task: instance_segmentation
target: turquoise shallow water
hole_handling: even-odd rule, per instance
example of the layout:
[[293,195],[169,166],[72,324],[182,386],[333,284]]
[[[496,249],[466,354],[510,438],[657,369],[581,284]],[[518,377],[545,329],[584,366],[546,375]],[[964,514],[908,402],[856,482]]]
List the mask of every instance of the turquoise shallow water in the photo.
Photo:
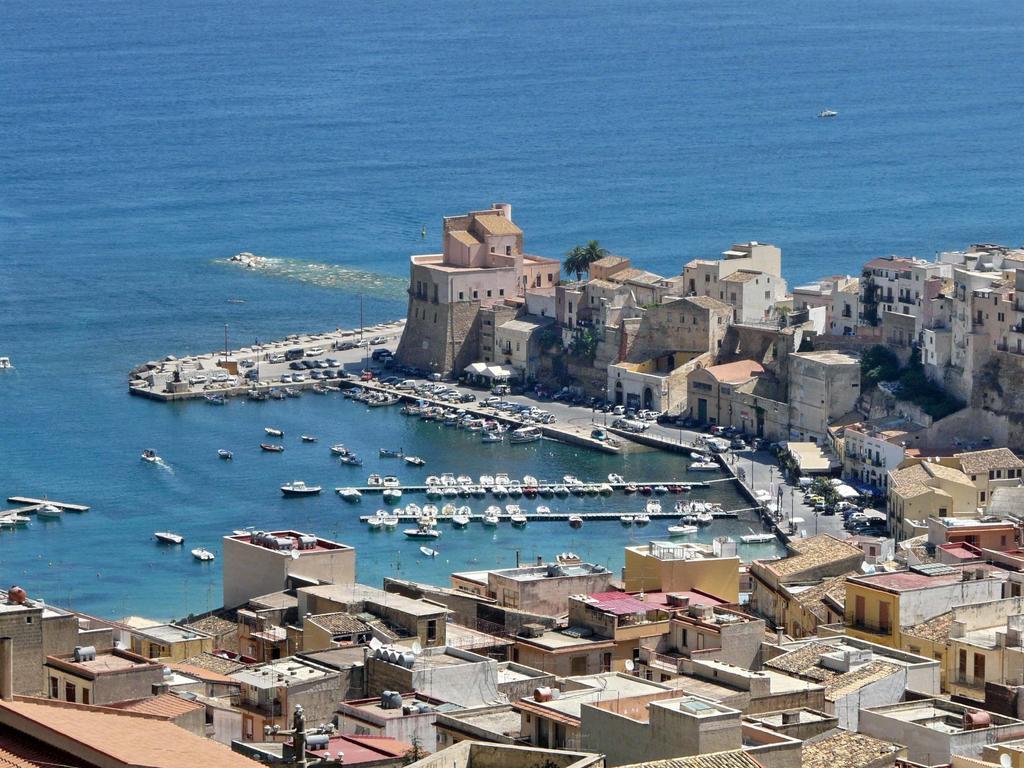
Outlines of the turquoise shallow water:
[[[236,525],[292,523],[320,529],[359,546],[360,577],[374,584],[401,559],[402,574],[438,580],[464,560],[512,560],[571,547],[617,569],[628,534],[615,525],[500,531],[495,542],[477,530],[446,538],[438,562],[420,562],[390,539],[351,528],[353,511],[332,497],[285,503],[275,486],[296,476],[333,486],[342,474],[320,447],[292,446],[279,458],[253,453],[264,422],[279,422],[293,434],[308,428],[373,450],[385,439],[451,460],[454,471],[548,474],[548,467],[584,476],[624,470],[616,461],[544,442],[489,460],[478,445],[387,414],[370,421],[349,404],[310,397],[284,404],[167,407],[127,397],[124,373],[135,364],[165,354],[214,349],[227,322],[234,342],[356,323],[361,292],[369,319],[395,318],[405,310],[400,289],[410,251],[436,248],[440,216],[508,199],[531,252],[556,255],[588,237],[667,275],[689,258],[714,255],[735,239],[778,242],[792,283],[826,272],[854,272],[866,258],[892,252],[923,255],[976,241],[1020,242],[1022,59],[1010,55],[1024,27],[1020,5],[992,1],[967,4],[647,3],[640,11],[612,3],[429,4],[183,3],[165,7],[113,1],[6,5],[0,26],[0,349],[18,368],[0,377],[0,493],[38,493],[93,504],[92,513],[0,537],[0,579],[22,582],[32,593],[98,613],[170,616],[217,603],[219,572],[154,548],[146,537],[158,527],[178,527],[194,542],[215,543],[218,532]],[[242,249],[282,259],[278,273],[256,275],[221,262]],[[154,472],[136,458],[145,446],[158,445],[174,472]],[[227,467],[212,456],[221,443],[237,448],[238,461]],[[834,122],[813,117],[825,106],[840,110]],[[672,458],[634,459],[645,471]]]

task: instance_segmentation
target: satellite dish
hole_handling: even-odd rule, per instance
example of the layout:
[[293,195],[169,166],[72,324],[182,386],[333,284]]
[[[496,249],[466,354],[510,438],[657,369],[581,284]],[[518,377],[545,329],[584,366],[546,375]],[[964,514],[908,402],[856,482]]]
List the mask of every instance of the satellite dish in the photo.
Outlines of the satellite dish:
[[384,645],[378,638],[374,637],[370,641],[369,646],[372,650],[376,651]]
[[296,550],[291,550],[290,552],[290,556],[293,560],[297,560],[300,556],[300,553]]
[[625,670],[631,673],[635,670],[635,665],[632,659],[627,659],[624,664]]
[[413,653],[417,655],[421,653],[423,649],[420,641],[417,639],[412,642],[411,649]]
[[1000,765],[1004,768],[1012,768],[1012,760],[1011,756],[1007,753],[1000,754]]

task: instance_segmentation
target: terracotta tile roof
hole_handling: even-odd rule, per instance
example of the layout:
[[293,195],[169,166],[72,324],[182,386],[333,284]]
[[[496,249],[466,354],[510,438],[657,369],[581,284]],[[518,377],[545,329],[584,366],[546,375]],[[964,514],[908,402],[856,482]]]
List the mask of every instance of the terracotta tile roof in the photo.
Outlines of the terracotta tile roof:
[[714,753],[649,761],[628,765],[621,768],[762,768],[761,764],[742,750],[733,750]]
[[825,579],[818,584],[793,593],[795,600],[806,609],[821,620],[827,619],[827,609],[822,601],[827,597],[832,598],[837,604],[841,605],[845,604],[846,578],[850,575],[857,575],[858,571],[852,571],[845,574]]
[[804,741],[801,752],[801,768],[861,768],[866,765],[879,766],[887,764],[877,761],[889,755],[893,755],[893,763],[902,749],[901,745],[844,730],[837,729]]
[[168,663],[167,666],[185,675],[196,678],[205,682],[232,684],[238,685],[238,681],[224,674],[200,667],[195,666],[185,663]]
[[215,636],[225,635],[237,630],[237,623],[222,617],[211,615],[195,621],[181,625],[186,628]]
[[679,300],[689,302],[703,308],[711,310],[716,309],[723,309],[732,312],[732,307],[728,304],[712,297],[706,296],[689,296]]
[[952,618],[952,610],[930,619],[908,627],[902,630],[903,634],[907,634],[934,642],[944,643],[948,639]]
[[707,367],[705,371],[721,383],[737,383],[744,382],[757,375],[764,372],[763,365],[753,360],[740,360],[735,362]]
[[723,278],[721,282],[740,283],[746,283],[762,275],[762,273],[754,271],[744,270],[739,270]]
[[183,664],[196,668],[203,669],[218,673],[222,675],[228,675],[245,667],[245,664],[210,653],[205,652],[195,656],[184,660]]
[[600,268],[608,268],[616,266],[623,263],[629,263],[628,259],[624,257],[612,255],[609,255],[594,262],[592,266],[596,266]]
[[113,708],[125,711],[154,715],[173,719],[189,713],[198,709],[204,709],[203,705],[193,700],[189,700],[172,693],[167,693],[152,697],[109,705]]
[[959,459],[964,472],[968,474],[975,474],[995,469],[1018,468],[1024,468],[1024,462],[1006,447],[958,454],[954,457]]
[[336,612],[307,617],[305,621],[310,622],[332,634],[351,634],[369,631],[368,626],[361,620],[347,613],[341,612]]
[[464,245],[469,246],[479,245],[480,241],[473,235],[465,230],[453,230],[448,233],[451,237]]
[[809,643],[800,648],[781,655],[765,662],[765,666],[784,672],[792,674],[802,674],[807,670],[816,667],[821,654],[837,651],[840,646],[823,641]]
[[495,235],[517,235],[522,234],[522,230],[510,220],[506,217],[494,214],[474,215],[474,222],[490,234]]
[[789,545],[793,553],[787,557],[777,560],[764,563],[765,567],[780,576],[793,577],[805,571],[823,566],[829,563],[836,563],[854,557],[863,557],[863,552],[859,547],[826,534],[796,540]]
[[890,676],[900,671],[901,667],[892,663],[881,661],[872,661],[858,669],[834,676],[825,685],[825,699],[833,702],[844,696],[869,684]]
[[66,766],[76,768],[94,768],[94,764],[71,755],[11,729],[0,726],[0,768],[52,768],[56,766]]
[[137,768],[180,768],[196,766],[217,766],[221,768],[253,768],[257,764],[221,744],[189,733],[168,720],[138,713],[18,696],[13,702],[0,702],[0,722],[9,727],[23,731],[30,728],[44,740],[68,745],[67,750],[84,756],[97,755],[95,762]]

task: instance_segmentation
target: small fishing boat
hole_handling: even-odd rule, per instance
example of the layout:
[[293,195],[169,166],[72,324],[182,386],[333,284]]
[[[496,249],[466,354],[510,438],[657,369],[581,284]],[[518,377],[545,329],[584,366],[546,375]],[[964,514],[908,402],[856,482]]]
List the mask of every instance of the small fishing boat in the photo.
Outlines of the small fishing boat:
[[286,396],[284,392],[276,388],[270,390],[269,396],[273,399],[278,400],[284,400]]
[[161,459],[156,453],[155,449],[145,449],[142,453],[140,458],[144,461],[151,463],[158,463]]
[[598,486],[598,491],[601,495],[605,496],[612,495],[614,489],[612,485],[608,483],[604,483],[599,485]]
[[377,515],[366,518],[366,523],[368,527],[371,531],[376,530],[380,530],[383,525],[383,520],[379,510]]
[[523,477],[522,484],[525,487],[531,487],[535,488],[539,486],[537,478],[531,475],[526,475]]
[[267,393],[260,390],[254,388],[247,391],[247,398],[252,401],[258,402],[262,402],[268,399]]
[[583,523],[582,517],[578,515],[571,515],[568,520],[570,527],[574,529],[578,529],[582,527]]
[[197,548],[190,551],[192,555],[197,561],[206,562],[213,561],[215,558],[215,554],[204,548]]
[[181,535],[165,531],[159,531],[154,533],[154,537],[160,544],[181,545],[185,538]]
[[633,516],[633,524],[640,527],[645,526],[650,522],[650,517],[645,514],[638,514]]
[[716,471],[720,469],[719,465],[717,462],[709,460],[694,461],[688,466],[688,470],[696,472],[699,471]]
[[46,502],[35,510],[38,517],[53,518],[61,517],[63,513],[62,509]]
[[207,404],[214,405],[222,406],[227,404],[226,398],[221,394],[208,394],[204,396],[204,399]]
[[510,442],[514,444],[534,442],[539,440],[544,436],[539,428],[532,426],[528,426],[519,428],[510,433],[509,438]]
[[339,443],[331,446],[330,451],[332,455],[339,456],[343,456],[347,454],[348,450],[345,445]]
[[439,554],[437,550],[424,546],[419,547],[419,549],[422,554],[426,556],[431,558],[435,558]]
[[834,118],[838,116],[838,112],[834,110],[829,109],[825,109],[818,113],[818,117],[826,119]]
[[335,489],[337,494],[345,501],[354,503],[360,501],[362,497],[362,493],[358,489],[351,487],[341,487]]
[[526,526],[528,522],[528,518],[520,512],[519,513],[511,514],[510,517],[510,521],[513,527],[522,528]]
[[610,473],[607,477],[608,482],[614,484],[623,484],[624,480],[622,476],[614,473]]
[[312,386],[313,393],[320,395],[326,395],[328,392],[328,388],[324,384],[318,383]]
[[488,430],[483,430],[481,433],[481,443],[499,443],[503,442],[503,435],[494,431]]
[[699,528],[696,525],[682,524],[681,525],[669,526],[668,531],[668,536],[676,536],[691,535],[699,532]]
[[765,532],[760,533],[754,532],[752,528],[749,528],[750,532],[749,534],[740,536],[741,543],[746,544],[754,544],[770,542],[776,538],[774,534]]
[[541,505],[536,508],[536,514],[541,515],[546,515],[550,514],[550,508],[545,505]]
[[311,435],[301,435],[300,438],[302,442],[309,443],[314,443],[318,441],[318,437]]
[[715,520],[710,510],[706,509],[695,514],[695,522],[699,525],[709,525]]
[[404,461],[408,464],[414,466],[424,466],[426,463],[426,461],[420,457],[416,456],[405,456]]
[[422,519],[435,520],[438,514],[438,507],[433,504],[425,504],[422,508],[420,517]]
[[659,484],[653,487],[653,492],[657,495],[663,495],[668,494],[669,490],[667,486]]
[[498,514],[489,511],[484,514],[482,520],[482,524],[486,527],[495,527],[500,523],[500,518]]
[[284,435],[283,430],[271,427],[265,427],[264,429],[265,433],[271,436],[278,437],[283,437]]
[[280,488],[283,495],[287,497],[297,497],[304,496],[319,495],[321,491],[321,486],[311,486],[300,480],[296,480],[289,483],[283,484]]
[[632,526],[634,522],[634,516],[630,515],[622,515],[619,519],[621,524],[625,526]]
[[523,491],[521,483],[517,480],[511,480],[508,485],[507,489],[510,496],[514,497],[518,497],[522,495]]
[[495,498],[505,498],[508,494],[508,489],[503,485],[497,484],[492,487],[491,492]]
[[218,456],[223,460],[233,460],[233,454],[230,450],[224,449],[218,449]]
[[386,488],[397,488],[401,485],[399,479],[395,476],[385,476],[382,481],[382,485]]
[[404,454],[401,450],[394,450],[390,449],[380,448],[379,451],[379,456],[382,458],[403,458]]
[[454,528],[462,529],[467,527],[471,519],[470,516],[461,513],[453,515],[451,521]]
[[437,529],[420,526],[415,528],[405,529],[403,532],[405,536],[411,539],[424,539],[433,540],[438,538],[441,536],[441,532]]
[[285,450],[283,445],[263,443],[261,443],[260,446],[263,451],[270,452],[277,452],[279,453]]
[[392,514],[388,515],[382,515],[381,520],[382,526],[386,529],[392,529],[396,528],[399,522],[399,516]]
[[661,514],[662,510],[661,502],[655,498],[651,498],[646,504],[646,513],[649,515]]
[[290,398],[297,398],[301,397],[301,391],[295,388],[291,387],[285,387],[284,390],[285,395]]
[[347,453],[340,457],[340,463],[351,466],[361,466],[363,462],[360,457],[353,453]]
[[638,487],[636,483],[631,482],[626,484],[623,490],[627,494],[632,494],[638,492]]
[[383,486],[383,478],[378,474],[375,473],[370,475],[367,479],[367,486],[373,488],[378,488]]

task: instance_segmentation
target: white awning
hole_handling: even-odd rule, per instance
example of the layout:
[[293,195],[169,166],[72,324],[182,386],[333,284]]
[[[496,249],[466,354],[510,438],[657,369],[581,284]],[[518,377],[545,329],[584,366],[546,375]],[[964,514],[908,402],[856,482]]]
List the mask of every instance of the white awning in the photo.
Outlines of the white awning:
[[843,499],[850,499],[857,498],[861,495],[853,488],[846,484],[841,484],[835,487],[836,493]]
[[476,375],[481,375],[486,371],[488,367],[486,363],[482,362],[477,362],[469,365],[464,369],[464,372]]

